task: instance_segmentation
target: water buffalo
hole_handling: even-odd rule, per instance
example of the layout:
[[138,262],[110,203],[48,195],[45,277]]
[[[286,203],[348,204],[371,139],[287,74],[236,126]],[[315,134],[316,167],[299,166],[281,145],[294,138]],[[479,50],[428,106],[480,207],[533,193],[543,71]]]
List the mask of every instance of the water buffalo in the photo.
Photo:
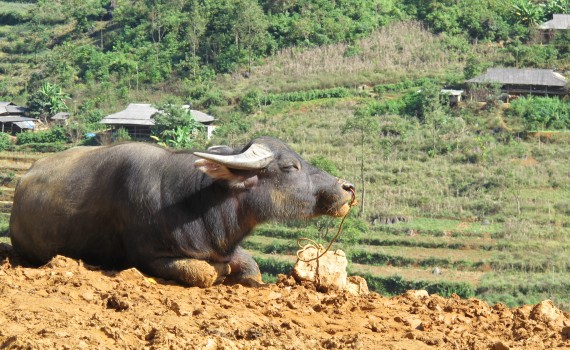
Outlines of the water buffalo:
[[74,148],[37,161],[17,185],[10,222],[10,234],[14,249],[31,263],[42,264],[58,254],[76,258],[108,268],[125,268],[133,266],[151,275],[180,282],[186,285],[206,287],[225,279],[245,284],[261,282],[260,270],[254,260],[240,247],[240,243],[257,224],[272,220],[303,219],[321,215],[342,216],[348,211],[355,187],[310,165],[281,141],[270,137],[259,137],[238,151],[226,146],[211,147],[206,153],[175,152],[153,145],[141,143],[128,143],[110,146]]

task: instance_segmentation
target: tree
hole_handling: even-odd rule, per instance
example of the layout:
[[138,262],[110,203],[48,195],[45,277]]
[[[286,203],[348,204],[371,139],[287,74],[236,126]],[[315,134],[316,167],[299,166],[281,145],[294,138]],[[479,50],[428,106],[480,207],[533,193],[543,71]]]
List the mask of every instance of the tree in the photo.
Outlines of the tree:
[[156,107],[160,111],[153,116],[155,124],[152,128],[153,138],[164,145],[176,148],[191,148],[197,146],[203,140],[205,135],[203,135],[204,125],[195,120],[189,109],[168,102]]
[[544,13],[545,19],[551,19],[553,14],[566,14],[570,13],[570,2],[567,0],[548,0],[544,5]]
[[70,98],[67,94],[63,92],[60,86],[46,82],[36,92],[32,94],[28,100],[28,105],[29,113],[36,118],[40,119],[42,122],[47,123],[49,118],[59,112],[66,111],[68,110],[65,100]]
[[368,152],[365,151],[370,142],[369,142],[377,133],[380,126],[378,120],[371,107],[367,105],[357,110],[353,116],[347,119],[342,129],[342,134],[355,134],[357,143],[360,147],[360,191],[361,195],[359,215],[361,217],[365,207],[366,190],[365,171],[365,158]]
[[191,0],[189,12],[189,22],[186,29],[186,39],[190,42],[192,57],[190,62],[191,66],[193,79],[196,79],[197,75],[197,70],[199,67],[199,59],[198,52],[201,40],[205,32],[208,21],[207,14],[208,10],[207,6],[200,1],[196,0]]
[[516,0],[512,6],[513,14],[516,21],[525,25],[531,27],[537,26],[543,19],[544,13],[541,6],[535,4],[529,0]]
[[241,0],[236,4],[237,17],[235,27],[234,25],[236,45],[239,49],[241,40],[241,42],[247,51],[248,55],[248,72],[251,73],[251,66],[254,48],[258,49],[265,47],[264,43],[268,40],[267,30],[269,23],[262,9],[257,0]]
[[484,62],[478,57],[474,55],[470,55],[467,60],[463,70],[465,79],[470,79],[484,72],[487,67],[488,69],[489,63]]
[[76,23],[75,28],[75,32],[84,33],[93,30],[95,26],[95,20],[103,16],[106,12],[105,6],[106,7],[109,1],[101,0],[68,0],[65,8],[71,18],[75,19]]

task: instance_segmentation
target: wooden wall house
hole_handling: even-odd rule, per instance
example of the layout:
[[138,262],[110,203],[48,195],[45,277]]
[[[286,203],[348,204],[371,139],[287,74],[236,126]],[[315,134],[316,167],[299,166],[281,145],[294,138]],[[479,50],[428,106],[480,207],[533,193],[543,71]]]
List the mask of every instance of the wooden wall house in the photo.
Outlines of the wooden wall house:
[[482,86],[495,84],[499,86],[502,92],[511,97],[524,95],[551,96],[566,96],[568,93],[568,82],[566,78],[560,74],[549,69],[543,69],[525,68],[521,69],[515,68],[489,68],[486,73],[470,79],[466,82],[468,87],[469,93],[472,97],[477,95],[477,86]]
[[[151,128],[154,124],[153,115],[159,112],[159,110],[151,106],[151,104],[129,104],[125,110],[109,115],[101,120],[101,123],[108,125],[114,130],[121,128],[126,129],[131,137],[137,139],[146,139],[150,137],[151,133]],[[215,118],[202,112],[194,110],[191,110],[192,116],[199,122],[205,125],[208,131],[208,135],[209,137],[214,127],[212,124]],[[185,106],[184,107],[189,108],[189,106]]]
[[560,31],[566,31],[570,30],[570,14],[553,14],[553,18],[539,26],[538,28],[540,35],[540,39],[541,43],[548,43],[552,41]]
[[101,120],[101,123],[108,125],[114,130],[122,128],[126,129],[131,137],[137,139],[150,137],[151,133],[151,126],[154,125],[154,121],[151,116],[159,111],[149,104],[129,104],[125,110],[109,115]]
[[36,119],[32,118],[25,117],[26,108],[18,106],[11,102],[0,101],[0,131],[12,134],[28,130],[33,130],[35,126]]

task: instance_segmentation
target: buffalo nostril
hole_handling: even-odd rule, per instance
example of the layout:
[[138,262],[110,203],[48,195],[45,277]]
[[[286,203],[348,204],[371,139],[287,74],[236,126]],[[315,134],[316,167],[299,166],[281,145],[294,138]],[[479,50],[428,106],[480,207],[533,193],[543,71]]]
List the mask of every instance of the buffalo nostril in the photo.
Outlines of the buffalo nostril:
[[354,192],[355,190],[355,186],[352,184],[347,182],[343,182],[342,184],[342,188],[346,191],[350,192]]

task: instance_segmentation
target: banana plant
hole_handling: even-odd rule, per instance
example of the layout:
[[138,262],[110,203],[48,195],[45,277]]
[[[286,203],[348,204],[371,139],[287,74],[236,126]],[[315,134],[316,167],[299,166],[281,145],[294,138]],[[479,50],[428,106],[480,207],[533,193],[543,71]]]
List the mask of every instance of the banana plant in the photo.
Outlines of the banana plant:
[[191,148],[197,145],[197,135],[194,131],[197,129],[194,129],[189,126],[179,126],[174,129],[170,130],[164,130],[160,135],[160,137],[155,136],[151,136],[152,139],[156,140],[158,144],[162,146],[175,148],[180,149],[187,148]]
[[538,25],[543,20],[544,12],[541,6],[535,4],[529,0],[516,0],[512,6],[514,16],[516,21],[520,23],[530,27],[534,27]]

